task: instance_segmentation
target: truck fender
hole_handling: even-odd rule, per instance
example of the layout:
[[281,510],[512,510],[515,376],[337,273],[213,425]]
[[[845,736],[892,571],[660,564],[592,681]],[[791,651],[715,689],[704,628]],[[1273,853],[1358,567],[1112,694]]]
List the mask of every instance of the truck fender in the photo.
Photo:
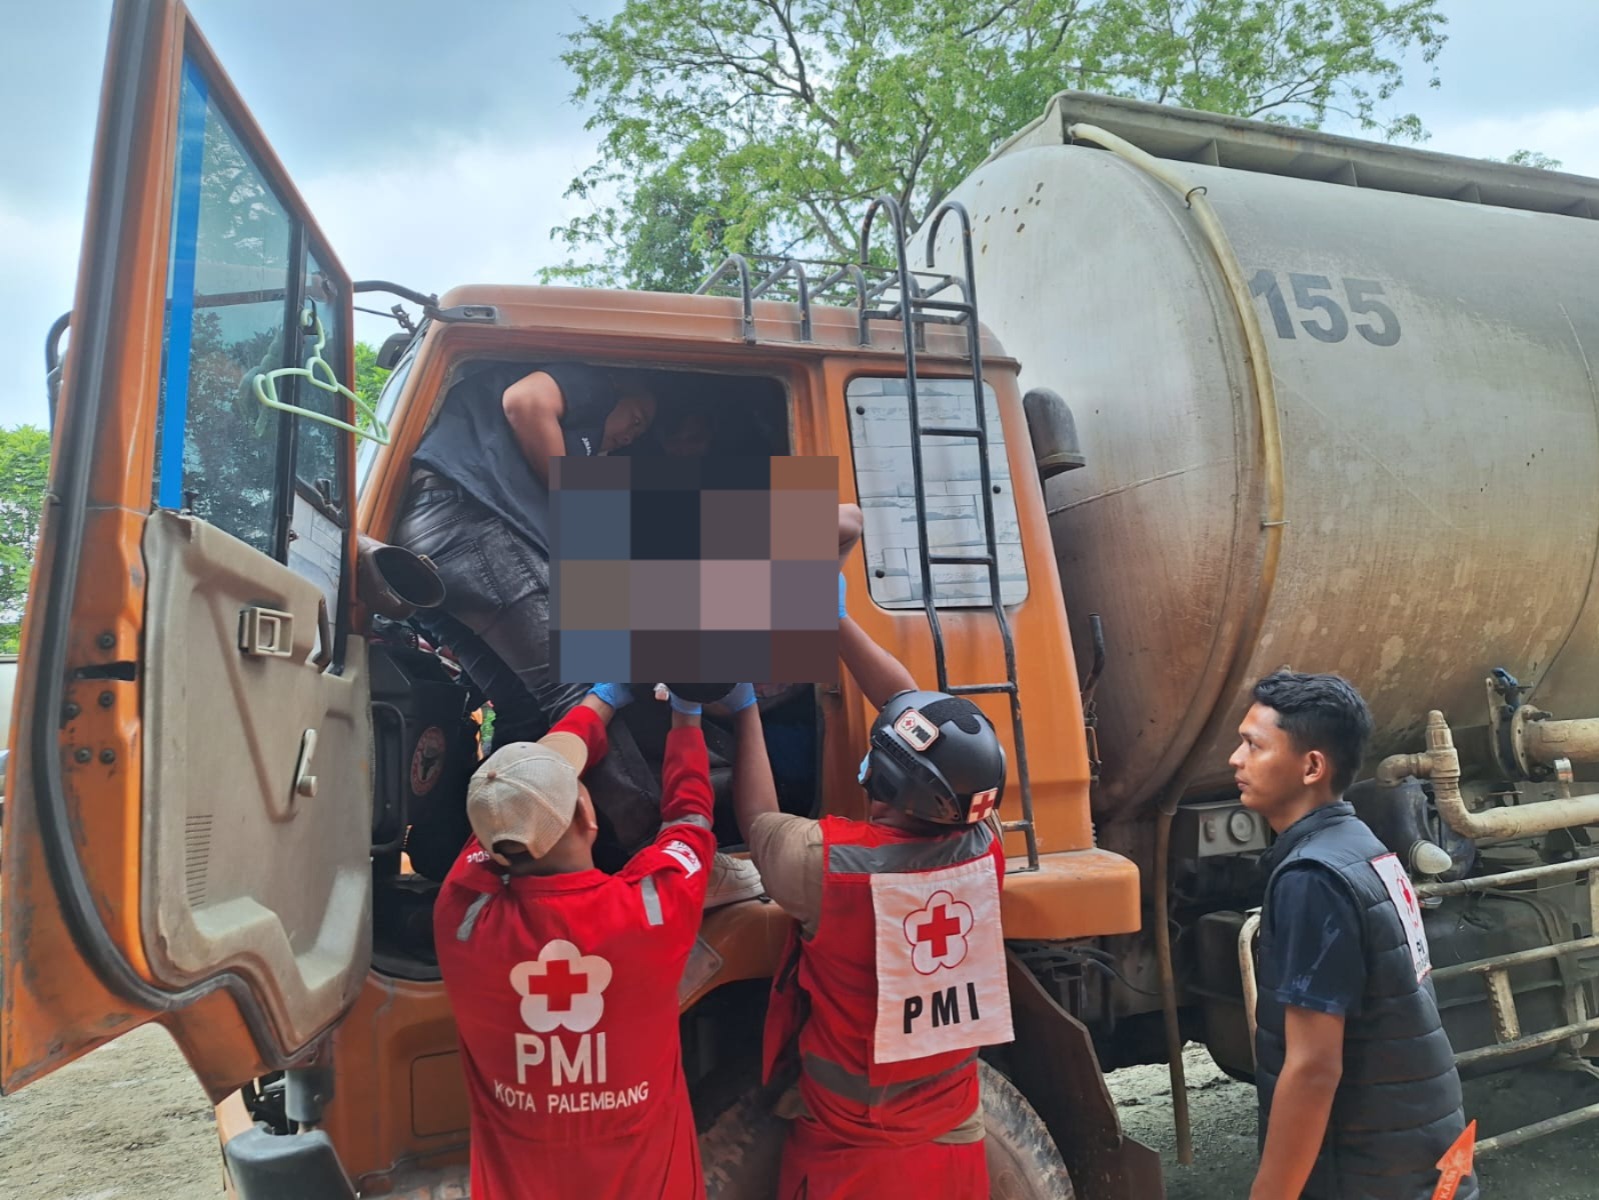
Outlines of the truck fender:
[[1054,1000],[1014,952],[1007,949],[1008,976],[1015,1036],[1011,1080],[1048,1127],[1079,1194],[1092,1200],[1165,1200],[1159,1154],[1123,1134],[1115,1105],[1107,1087],[1088,1029]]

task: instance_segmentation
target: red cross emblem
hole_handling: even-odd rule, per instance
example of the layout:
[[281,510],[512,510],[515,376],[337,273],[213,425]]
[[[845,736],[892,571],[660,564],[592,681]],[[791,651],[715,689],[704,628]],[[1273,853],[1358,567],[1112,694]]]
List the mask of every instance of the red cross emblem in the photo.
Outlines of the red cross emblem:
[[999,789],[995,788],[978,793],[972,797],[967,820],[968,824],[975,824],[986,819],[994,810]]
[[968,948],[967,937],[975,920],[970,906],[956,899],[947,891],[939,890],[929,898],[925,907],[910,914],[904,921],[905,936],[912,949],[912,965],[919,974],[930,975],[940,969],[957,967],[965,958]]
[[510,973],[510,983],[522,997],[520,1008],[521,1019],[533,1032],[546,1033],[563,1027],[574,1032],[585,1032],[597,1025],[603,1013],[603,994],[612,979],[612,966],[599,955],[583,955],[573,943],[557,939],[541,948],[538,958],[517,964]]
[[570,1013],[574,998],[587,993],[590,988],[587,973],[574,971],[567,959],[551,960],[544,975],[530,975],[527,981],[528,989],[526,995],[544,995],[550,1013]]

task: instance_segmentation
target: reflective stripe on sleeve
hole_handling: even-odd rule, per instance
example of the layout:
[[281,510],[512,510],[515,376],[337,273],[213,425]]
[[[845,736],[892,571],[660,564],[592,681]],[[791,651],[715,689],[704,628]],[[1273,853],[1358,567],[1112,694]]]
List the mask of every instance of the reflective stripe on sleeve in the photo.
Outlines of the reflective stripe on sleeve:
[[660,926],[664,924],[664,916],[654,876],[646,875],[641,881],[640,890],[647,921],[652,926]]
[[458,928],[456,935],[458,941],[465,942],[470,938],[478,918],[481,912],[491,898],[491,893],[482,893],[468,908]]

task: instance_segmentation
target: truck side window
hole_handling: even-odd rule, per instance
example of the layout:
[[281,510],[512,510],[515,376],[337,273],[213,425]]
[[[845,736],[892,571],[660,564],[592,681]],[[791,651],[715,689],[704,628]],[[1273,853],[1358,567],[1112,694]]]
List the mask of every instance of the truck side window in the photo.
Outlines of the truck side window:
[[[296,432],[295,475],[299,482],[341,507],[344,478],[342,456],[349,441],[342,432],[331,426],[312,420],[298,420]],[[325,274],[315,254],[307,253],[302,288],[303,307],[321,324],[325,341],[320,357],[335,368],[343,364],[346,348],[343,310],[333,284]],[[344,419],[344,400],[338,395],[315,387],[300,385],[297,404],[338,419]],[[302,348],[301,361],[314,350],[314,337],[306,334]],[[291,382],[285,379],[280,388]]]
[[[856,377],[846,389],[857,492],[865,519],[863,543],[872,600],[890,609],[919,607],[922,602],[906,385],[904,379]],[[937,555],[979,555],[986,552],[980,461],[974,439],[922,437],[922,456],[930,553]],[[993,390],[985,383],[984,390],[996,542],[1002,602],[1008,606],[1022,602],[1029,590],[1004,438]],[[976,420],[971,380],[921,380],[917,382],[918,406],[923,427],[973,426]],[[991,602],[986,570],[981,566],[935,565],[931,568],[936,606],[942,608],[985,607]]]
[[[193,62],[186,60],[181,88],[167,290],[167,313],[152,499],[156,507],[186,510],[317,583],[337,614],[349,507],[343,493],[348,436],[318,421],[289,417],[260,403],[253,388],[258,375],[283,367],[302,366],[315,349],[318,323],[323,341],[321,356],[340,375],[349,336],[337,283],[327,275],[309,227],[297,221],[246,143],[237,134]],[[343,400],[294,378],[280,378],[275,386],[280,400],[344,419]]]
[[198,516],[267,554],[274,554],[281,415],[260,405],[248,389],[248,372],[281,365],[293,226],[282,204],[206,93],[203,77],[187,62],[182,93],[167,303],[168,311],[154,502],[162,508],[191,508]]

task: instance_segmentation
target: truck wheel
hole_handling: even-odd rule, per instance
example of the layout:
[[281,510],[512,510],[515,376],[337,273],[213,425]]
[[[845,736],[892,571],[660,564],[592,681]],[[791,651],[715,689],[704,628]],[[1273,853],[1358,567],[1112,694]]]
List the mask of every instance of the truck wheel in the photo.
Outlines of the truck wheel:
[[[1075,1194],[1065,1166],[1041,1118],[1004,1076],[986,1063],[980,1063],[986,1123],[985,1147],[992,1200],[1072,1200]],[[762,1091],[752,1090],[726,1111],[700,1136],[700,1148],[707,1186],[707,1200],[773,1200],[787,1124],[774,1115]]]
[[707,1188],[707,1200],[771,1200],[775,1197],[782,1150],[789,1126],[772,1112],[770,1099],[763,1088],[755,1087],[747,1091],[700,1134],[699,1145]]
[[1042,1119],[1010,1081],[988,1063],[980,1062],[979,1069],[982,1080],[986,1130],[985,1148],[992,1200],[1073,1200],[1075,1193],[1065,1165]]

